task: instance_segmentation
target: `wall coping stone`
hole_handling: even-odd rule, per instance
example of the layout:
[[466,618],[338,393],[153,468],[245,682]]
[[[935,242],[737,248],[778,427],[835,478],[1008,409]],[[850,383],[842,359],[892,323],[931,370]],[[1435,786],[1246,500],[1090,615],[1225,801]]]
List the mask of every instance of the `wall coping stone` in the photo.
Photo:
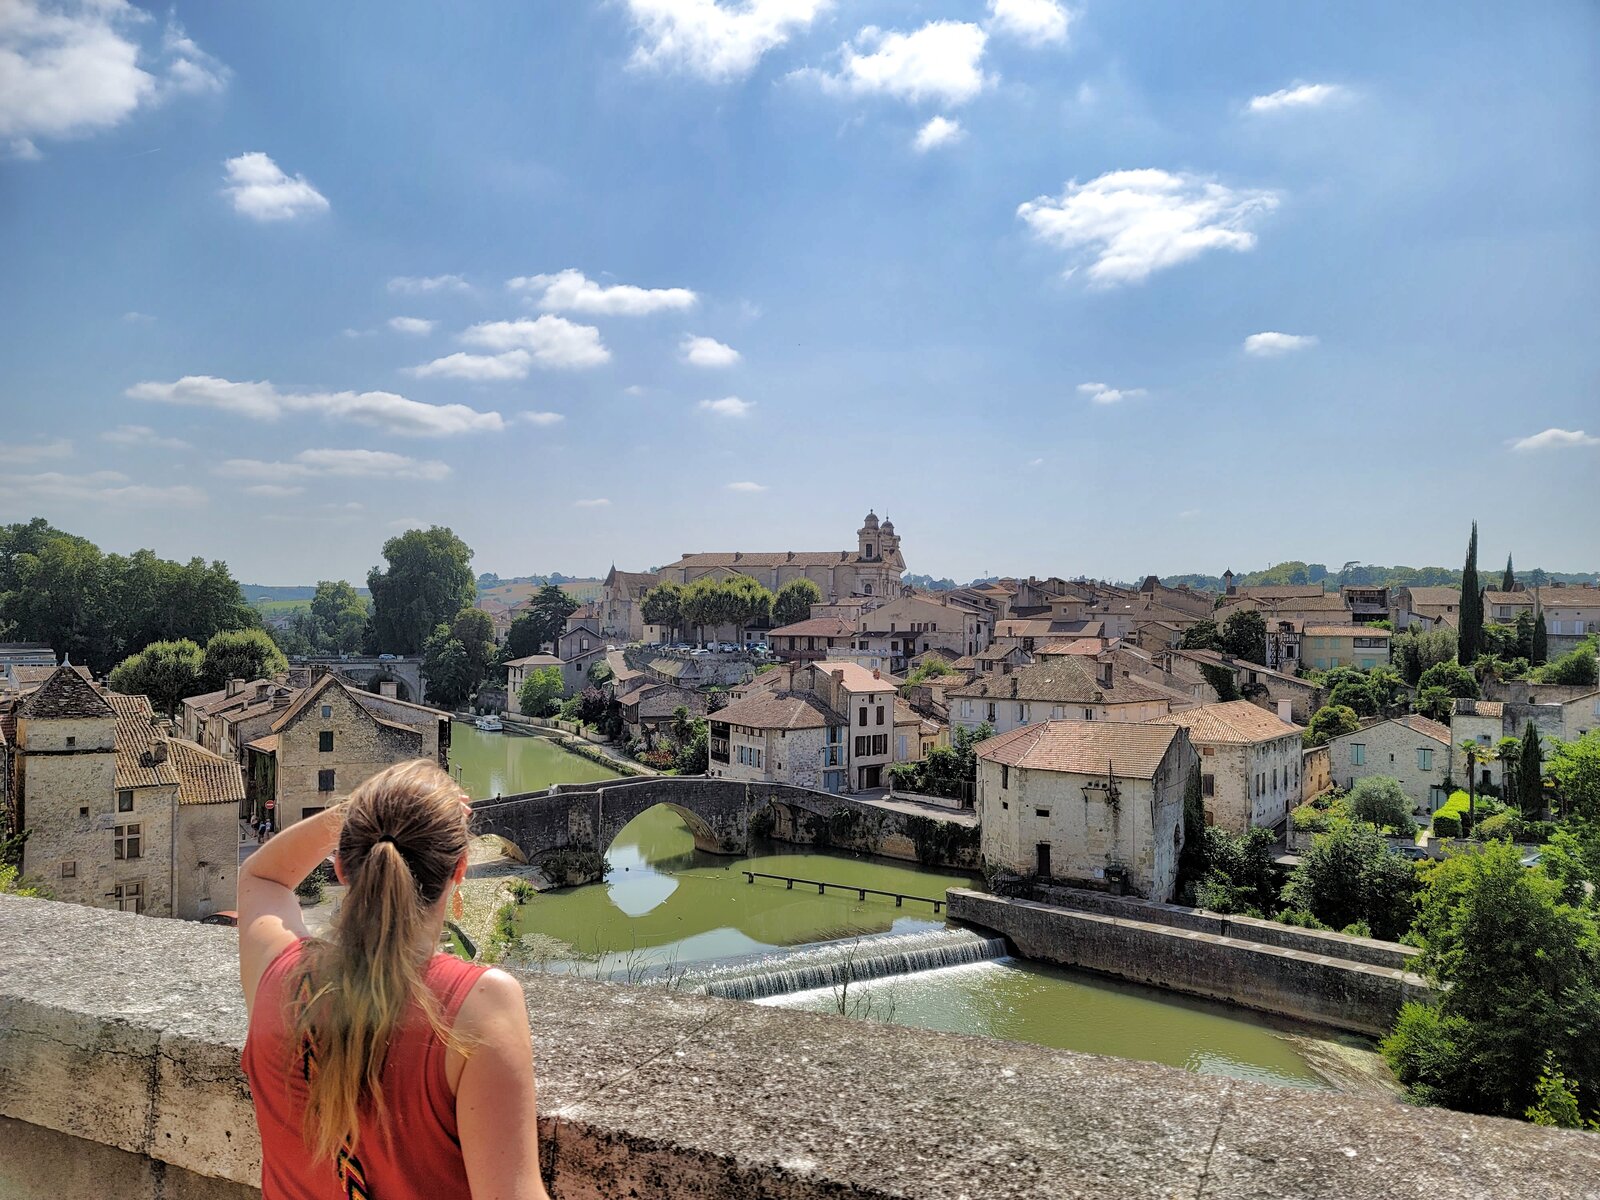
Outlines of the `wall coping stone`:
[[[524,977],[538,1061],[543,1152],[558,1200],[605,1196],[865,1200],[1040,1200],[1113,1194],[1133,1200],[1298,1196],[1546,1199],[1597,1195],[1600,1137],[1504,1121],[1198,1075],[1150,1064],[755,1006],[733,1001],[542,975]],[[232,930],[0,895],[0,1115],[128,1151],[201,1175],[253,1184],[259,1176],[258,1144],[238,1057],[245,1031]]]

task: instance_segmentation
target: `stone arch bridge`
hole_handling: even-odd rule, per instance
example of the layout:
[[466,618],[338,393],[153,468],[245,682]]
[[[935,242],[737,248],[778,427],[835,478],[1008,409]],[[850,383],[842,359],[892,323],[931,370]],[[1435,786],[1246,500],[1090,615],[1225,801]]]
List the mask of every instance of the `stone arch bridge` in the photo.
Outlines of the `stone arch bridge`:
[[557,786],[548,790],[474,802],[474,833],[496,835],[513,844],[531,864],[564,849],[605,852],[622,828],[644,811],[663,803],[679,814],[693,834],[697,849],[724,855],[746,855],[754,835],[801,844],[833,847],[937,866],[978,869],[979,833],[971,814],[912,814],[848,797],[786,785],[691,777],[665,776]]

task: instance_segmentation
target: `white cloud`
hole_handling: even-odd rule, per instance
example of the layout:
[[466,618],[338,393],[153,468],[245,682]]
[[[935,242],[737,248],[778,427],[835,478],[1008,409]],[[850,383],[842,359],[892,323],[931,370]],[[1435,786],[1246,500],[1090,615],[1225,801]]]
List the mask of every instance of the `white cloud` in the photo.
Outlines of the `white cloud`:
[[1314,335],[1297,335],[1268,331],[1248,336],[1243,343],[1245,353],[1257,357],[1275,357],[1315,347],[1320,340]]
[[460,404],[426,404],[390,392],[283,392],[268,381],[238,382],[207,376],[188,376],[171,383],[141,382],[126,390],[126,395],[133,399],[216,409],[259,420],[274,420],[287,413],[307,413],[364,424],[400,435],[437,436],[502,430],[506,425],[498,412],[482,412]]
[[1055,0],[989,0],[990,21],[988,27],[996,32],[1016,37],[1034,46],[1065,41],[1071,17],[1064,5]]
[[784,44],[792,34],[804,30],[833,0],[658,0],[628,0],[628,6],[641,39],[631,58],[632,65],[643,68],[678,69],[711,81],[725,81],[748,76],[765,53]]
[[699,402],[698,409],[724,417],[741,418],[747,415],[754,406],[754,402],[745,401],[736,396],[729,396],[719,399],[706,399]]
[[130,324],[147,324],[154,323],[156,319],[154,316],[140,312],[136,310],[130,310],[122,314],[121,320]]
[[1253,113],[1265,113],[1281,111],[1287,109],[1317,107],[1346,98],[1347,90],[1337,85],[1321,84],[1297,84],[1269,94],[1255,96],[1248,102],[1247,109]]
[[40,155],[32,139],[82,137],[119,125],[141,108],[157,104],[171,96],[221,90],[229,71],[197,47],[175,22],[168,21],[159,44],[141,45],[141,33],[151,24],[148,14],[124,0],[63,0],[47,7],[36,0],[5,0],[0,5],[0,137],[8,140],[12,157],[36,158]]
[[106,505],[191,505],[204,503],[207,498],[204,492],[190,485],[178,485],[166,487],[130,483],[126,475],[110,470],[76,475],[53,472],[25,475],[0,474],[0,498],[22,502],[43,501],[84,502]]
[[99,434],[102,441],[119,445],[171,449],[191,449],[190,443],[178,438],[159,435],[150,426],[125,424]]
[[691,365],[708,368],[722,368],[737,364],[741,358],[739,351],[710,337],[687,335],[680,344],[680,352],[684,361]]
[[36,442],[0,442],[0,462],[24,464],[50,459],[70,457],[73,452],[72,443],[63,437],[49,440]]
[[1043,465],[1045,461],[1042,457],[1030,459],[1027,465],[1031,468],[1036,468]]
[[470,327],[461,336],[461,341],[496,352],[528,352],[536,364],[543,367],[575,369],[594,367],[609,361],[611,352],[603,345],[596,327],[574,323],[561,317],[545,315],[532,320],[525,319],[479,323]]
[[913,146],[918,153],[925,153],[940,146],[955,143],[965,138],[965,132],[960,123],[941,116],[935,116],[920,128],[913,141]]
[[460,379],[477,382],[492,382],[524,379],[528,373],[531,358],[525,350],[514,350],[496,355],[477,355],[457,352],[405,370],[417,378],[443,377]]
[[450,476],[450,466],[437,460],[419,460],[391,452],[360,449],[308,449],[297,454],[289,462],[273,462],[251,459],[228,459],[213,471],[219,475],[262,480],[327,477],[375,479],[403,479],[437,481]]
[[326,198],[302,176],[287,176],[266,153],[250,152],[226,160],[228,184],[223,190],[230,198],[236,211],[257,221],[276,221],[324,211],[330,207]]
[[699,299],[695,292],[684,288],[644,288],[628,284],[604,285],[589,279],[580,270],[569,268],[556,273],[516,277],[507,281],[507,287],[514,291],[539,292],[538,307],[550,312],[569,311],[598,316],[641,316],[663,311],[682,311],[694,306]]
[[732,491],[748,493],[757,493],[767,490],[767,486],[751,481],[728,482],[726,489]]
[[637,398],[644,396],[648,390],[641,385],[636,384],[627,386],[623,389],[623,393],[628,396]]
[[574,502],[574,507],[585,508],[595,508],[606,507],[610,505],[611,501],[606,498],[593,498],[589,499],[579,499]]
[[1078,392],[1087,397],[1094,403],[1102,405],[1110,405],[1118,403],[1126,399],[1142,397],[1148,394],[1143,388],[1121,389],[1113,388],[1103,383],[1091,382],[1079,384],[1077,388]]
[[564,414],[551,411],[526,411],[518,414],[517,418],[525,423],[543,427],[557,425],[565,420]]
[[1539,433],[1511,441],[1510,448],[1517,452],[1600,446],[1600,437],[1592,436],[1581,430],[1567,430],[1556,428],[1550,428]]
[[471,285],[461,276],[454,273],[429,277],[415,277],[399,276],[391,278],[386,285],[390,294],[413,295],[424,295],[442,291],[465,292],[471,290]]
[[1248,227],[1279,204],[1276,192],[1234,188],[1201,177],[1152,169],[1113,171],[1082,184],[1070,180],[1059,197],[1042,196],[1019,206],[1017,213],[1038,240],[1089,262],[1086,273],[1094,284],[1105,286],[1141,282],[1156,271],[1172,267],[1215,249],[1246,251],[1254,247],[1256,238]]
[[242,489],[245,494],[267,498],[283,498],[290,497],[304,493],[305,487],[297,485],[293,486],[273,484],[254,484]]
[[405,334],[423,336],[432,332],[438,322],[428,319],[403,316],[398,316],[389,319],[388,324],[391,329]]
[[828,75],[812,71],[796,73],[818,77],[825,88],[857,94],[881,94],[912,102],[936,101],[955,106],[976,97],[988,82],[980,68],[988,36],[977,24],[943,20],[930,22],[910,34],[867,26],[840,50],[842,61],[838,74]]

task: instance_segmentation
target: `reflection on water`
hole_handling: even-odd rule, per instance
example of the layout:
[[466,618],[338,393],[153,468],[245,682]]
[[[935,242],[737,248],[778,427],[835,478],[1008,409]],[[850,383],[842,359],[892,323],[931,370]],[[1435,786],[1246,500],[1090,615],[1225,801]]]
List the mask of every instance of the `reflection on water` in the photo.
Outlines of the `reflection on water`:
[[[692,836],[672,810],[657,806],[627,825],[607,853],[613,869],[606,883],[542,894],[520,910],[523,931],[548,969],[631,979],[664,974],[671,978],[696,965],[777,952],[800,944],[944,928],[928,906],[828,893],[766,881],[748,884],[741,871],[761,871],[938,898],[947,887],[971,885],[967,877],[877,860],[781,849],[746,859],[721,858],[694,850]],[[1056,1048],[1144,1059],[1201,1072],[1311,1087],[1325,1086],[1290,1040],[1308,1033],[1303,1027],[1275,1027],[1234,1009],[1040,964],[1006,958],[852,984],[847,1013],[925,1028],[980,1034]],[[834,1013],[842,1006],[837,988],[773,997],[763,1003]]]
[[618,778],[619,772],[562,749],[553,739],[508,733],[485,733],[466,723],[454,722],[451,727],[450,765],[470,797],[476,800],[544,789],[555,783],[576,783]]

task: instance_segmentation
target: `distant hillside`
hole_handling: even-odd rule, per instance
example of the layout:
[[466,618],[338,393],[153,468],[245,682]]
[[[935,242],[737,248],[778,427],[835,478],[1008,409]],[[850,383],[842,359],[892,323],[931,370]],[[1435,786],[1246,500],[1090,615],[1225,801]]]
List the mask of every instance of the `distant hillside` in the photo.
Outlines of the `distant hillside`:
[[[1235,586],[1245,587],[1322,584],[1325,590],[1335,590],[1342,586],[1459,586],[1461,572],[1458,568],[1393,566],[1353,564],[1331,573],[1324,563],[1282,562],[1270,568],[1234,575]],[[1527,584],[1573,583],[1578,584],[1600,581],[1600,573],[1553,572],[1538,568],[1525,570],[1517,566],[1514,573],[1518,581]],[[1187,574],[1161,577],[1161,583],[1169,587],[1188,586],[1194,589],[1221,591],[1224,584],[1220,576]],[[1498,586],[1502,569],[1498,565],[1479,562],[1480,579],[1488,586]]]
[[[243,583],[239,585],[246,602],[257,605],[261,602],[290,601],[310,601],[316,593],[315,585],[274,586]],[[365,598],[371,595],[366,587],[356,587],[357,593]]]

